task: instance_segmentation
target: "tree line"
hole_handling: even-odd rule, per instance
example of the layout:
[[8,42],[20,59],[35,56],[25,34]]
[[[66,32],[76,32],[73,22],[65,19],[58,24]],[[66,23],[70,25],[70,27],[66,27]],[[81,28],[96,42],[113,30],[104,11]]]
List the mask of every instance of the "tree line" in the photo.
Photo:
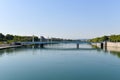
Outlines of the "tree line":
[[[1,33],[0,34],[0,41],[1,43],[5,42],[9,43],[13,42],[26,41],[32,41],[33,37],[31,36],[25,36],[13,35],[9,34],[5,35]],[[39,38],[36,36],[34,36],[34,41],[39,41]]]
[[[19,42],[32,41],[33,40],[33,36],[22,36],[9,34],[3,35],[5,34],[0,33],[0,43],[6,43]],[[51,37],[53,38],[48,38],[48,39],[43,37],[42,35],[40,39],[38,36],[34,36],[34,41],[40,41],[41,38],[43,42],[44,41],[64,41],[62,40],[69,41],[73,41],[70,39],[65,39],[59,38],[55,38]]]
[[120,42],[120,35],[113,35],[109,36],[104,36],[95,38],[88,40],[91,42],[102,42],[106,41],[115,42]]

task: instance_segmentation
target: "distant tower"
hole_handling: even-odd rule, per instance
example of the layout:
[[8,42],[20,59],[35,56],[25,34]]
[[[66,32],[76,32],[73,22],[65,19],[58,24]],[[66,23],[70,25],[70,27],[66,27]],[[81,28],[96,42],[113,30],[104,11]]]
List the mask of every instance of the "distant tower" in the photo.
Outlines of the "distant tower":
[[34,34],[32,37],[32,42],[34,42]]
[[47,39],[47,42],[49,42],[49,36]]
[[41,35],[39,39],[40,39],[40,42],[42,42],[41,37]]

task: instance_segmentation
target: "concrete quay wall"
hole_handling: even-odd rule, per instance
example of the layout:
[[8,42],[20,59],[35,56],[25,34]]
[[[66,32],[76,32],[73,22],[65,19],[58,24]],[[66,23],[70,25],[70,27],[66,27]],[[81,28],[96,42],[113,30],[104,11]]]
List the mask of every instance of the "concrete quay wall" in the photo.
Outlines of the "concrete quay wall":
[[120,47],[120,42],[107,42],[107,47]]
[[104,42],[100,43],[93,43],[91,44],[100,48],[105,47],[115,47],[120,48],[120,42]]

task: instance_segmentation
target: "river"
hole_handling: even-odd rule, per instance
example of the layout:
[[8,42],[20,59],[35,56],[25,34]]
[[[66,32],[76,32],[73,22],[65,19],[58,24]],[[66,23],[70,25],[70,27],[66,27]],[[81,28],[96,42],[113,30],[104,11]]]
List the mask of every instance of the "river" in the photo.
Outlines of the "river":
[[113,51],[109,51],[98,49],[92,48],[90,45],[86,44],[80,44],[80,49],[76,49],[76,45],[74,44],[56,44],[52,45],[46,45],[45,48],[41,48],[33,46],[31,47],[27,47],[15,48],[0,50],[0,80],[120,80],[120,53],[118,52]]

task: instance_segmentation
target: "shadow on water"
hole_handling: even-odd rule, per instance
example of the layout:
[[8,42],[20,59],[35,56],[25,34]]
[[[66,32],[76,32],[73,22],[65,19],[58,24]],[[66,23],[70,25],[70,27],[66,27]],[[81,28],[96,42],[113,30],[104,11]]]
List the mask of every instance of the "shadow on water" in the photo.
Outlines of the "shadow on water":
[[42,48],[45,50],[55,50],[68,51],[79,51],[83,50],[87,51],[88,49],[88,51],[95,50],[97,49],[89,48],[78,48],[80,49],[74,48]]
[[94,46],[87,48],[73,48],[69,47],[71,48],[66,47],[68,48],[64,47],[66,48],[62,47],[63,48],[59,47],[55,48],[57,47],[50,47],[40,48],[40,46],[24,46],[22,47],[16,48],[12,48],[0,50],[0,56],[4,55],[4,54],[8,55],[13,54],[18,54],[18,52],[27,51],[28,49],[28,51],[33,49],[34,51],[37,50],[53,50],[66,51],[94,51],[106,53],[109,53],[113,55],[118,57],[119,59],[120,57],[120,47],[119,49],[117,48],[113,48],[101,49],[95,46]]
[[107,51],[111,52],[109,53],[111,54],[118,57],[119,59],[120,57],[120,47],[107,47]]
[[107,53],[109,51],[105,50],[104,50],[96,46],[92,45],[92,48],[97,50],[99,52],[103,51],[103,52]]
[[0,56],[4,55],[4,54],[8,55],[13,54],[17,54],[17,52],[25,51],[32,48],[28,47],[19,47],[17,48],[12,48],[4,49],[0,50]]
[[96,48],[97,51],[103,51],[103,52],[108,54],[109,53],[114,56],[118,56],[116,57],[120,58],[120,48],[118,47],[106,47],[102,49],[95,46],[91,46],[94,48]]
[[[65,47],[63,46],[62,48],[60,45],[56,45],[56,46],[53,45],[49,46],[51,45],[47,46],[46,46],[43,48],[39,47],[41,46],[35,45],[33,46],[25,46],[17,48],[12,48],[0,50],[0,56],[4,55],[4,54],[8,55],[13,54],[17,54],[18,52],[27,51],[28,49],[28,51],[33,49],[34,51],[37,50],[54,50],[67,51],[81,51],[79,50],[90,51],[95,50],[100,51],[100,49],[92,48],[93,47],[89,48],[81,48],[83,47],[79,48],[73,47],[75,48],[68,46],[69,47]],[[55,47],[58,46],[59,46],[61,47]]]
[[119,59],[120,57],[120,52],[114,51],[110,51],[110,55],[111,54],[118,57]]

